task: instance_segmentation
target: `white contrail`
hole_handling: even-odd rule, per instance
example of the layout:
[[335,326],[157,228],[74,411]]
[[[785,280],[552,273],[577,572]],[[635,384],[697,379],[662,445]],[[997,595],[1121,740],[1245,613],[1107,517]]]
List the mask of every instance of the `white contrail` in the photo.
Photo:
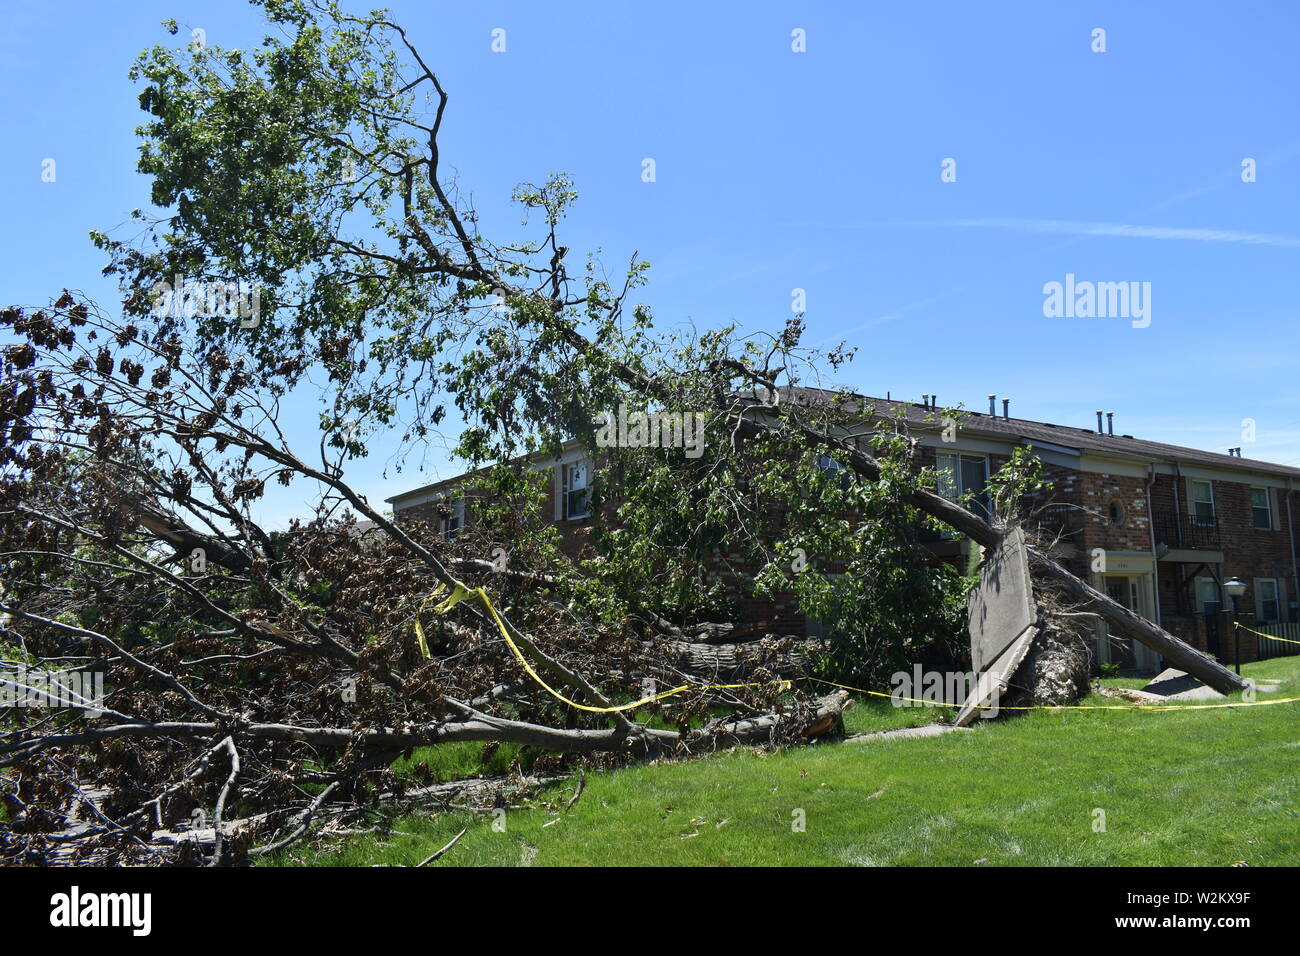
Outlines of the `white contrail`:
[[1223,229],[1144,226],[1120,223],[1004,218],[972,219],[905,222],[884,225],[952,228],[997,228],[1039,233],[1052,233],[1085,236],[1109,236],[1208,242],[1221,242],[1288,247],[1300,247],[1300,238],[1282,235]]

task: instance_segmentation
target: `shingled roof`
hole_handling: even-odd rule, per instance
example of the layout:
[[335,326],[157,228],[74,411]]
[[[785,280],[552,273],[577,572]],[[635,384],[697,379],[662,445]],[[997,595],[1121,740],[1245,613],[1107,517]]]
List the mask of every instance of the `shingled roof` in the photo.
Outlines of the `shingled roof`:
[[[1103,434],[1095,430],[977,412],[966,411],[960,427],[963,433],[980,437],[1031,444],[1046,444],[1146,462],[1177,462],[1300,478],[1300,469],[1270,462],[1141,439],[1128,435]],[[877,417],[895,417],[901,412],[911,427],[921,431],[940,429],[933,410],[922,404],[854,394],[853,399],[859,401],[864,408],[874,408]],[[801,404],[829,400],[838,393],[822,389],[780,389],[782,401],[792,400]]]
[[[1128,435],[1103,434],[1094,430],[972,411],[966,411],[961,427],[962,432],[973,436],[1040,446],[1047,445],[1080,451],[1087,451],[1140,462],[1171,462],[1194,464],[1300,479],[1300,468],[1258,460],[1135,438]],[[873,408],[877,417],[891,418],[903,413],[910,428],[920,431],[938,430],[941,426],[935,416],[935,411],[922,404],[807,387],[778,388],[780,402],[813,404],[846,398],[858,402],[862,409]],[[410,490],[386,499],[390,503],[452,485],[468,476],[459,475]],[[755,401],[766,402],[767,395],[755,394]]]

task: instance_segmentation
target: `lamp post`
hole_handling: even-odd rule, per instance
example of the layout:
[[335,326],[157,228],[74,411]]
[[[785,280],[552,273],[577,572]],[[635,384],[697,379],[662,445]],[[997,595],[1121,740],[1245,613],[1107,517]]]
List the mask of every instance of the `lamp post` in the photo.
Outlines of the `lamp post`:
[[1224,583],[1224,588],[1228,595],[1232,598],[1233,608],[1234,638],[1234,660],[1236,673],[1240,676],[1241,668],[1239,645],[1239,637],[1240,629],[1237,619],[1239,610],[1238,605],[1239,598],[1243,596],[1247,587],[1246,583],[1234,576]]

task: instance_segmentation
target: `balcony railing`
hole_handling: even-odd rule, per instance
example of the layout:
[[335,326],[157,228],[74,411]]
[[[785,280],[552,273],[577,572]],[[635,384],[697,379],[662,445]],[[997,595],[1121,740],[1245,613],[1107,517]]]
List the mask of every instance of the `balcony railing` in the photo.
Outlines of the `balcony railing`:
[[1220,531],[1217,517],[1209,517],[1165,512],[1154,515],[1154,528],[1157,544],[1164,544],[1171,548],[1216,549],[1221,545]]
[[1077,543],[1082,535],[1084,523],[1087,513],[1082,507],[1070,504],[1054,503],[1044,506],[1035,513],[1032,523],[1041,531],[1068,543]]

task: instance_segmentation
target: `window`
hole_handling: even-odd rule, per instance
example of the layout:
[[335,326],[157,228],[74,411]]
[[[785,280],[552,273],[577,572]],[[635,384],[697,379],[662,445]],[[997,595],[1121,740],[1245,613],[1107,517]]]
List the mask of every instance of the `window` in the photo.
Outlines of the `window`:
[[987,459],[981,456],[946,453],[936,455],[939,494],[950,500],[956,500],[962,496],[969,494],[974,496],[970,506],[972,511],[987,521],[990,517],[990,502],[987,490],[988,468]]
[[1196,578],[1196,593],[1198,609],[1203,612],[1216,612],[1222,609],[1221,597],[1218,584],[1213,578]]
[[841,489],[847,489],[851,483],[851,477],[848,471],[835,459],[823,454],[819,454],[816,463],[818,470],[830,478],[837,479]]
[[[841,636],[834,624],[834,619],[830,622],[822,621],[804,612],[805,622],[805,632],[807,640],[813,640],[829,642]],[[825,575],[830,586],[837,591],[842,585],[841,580],[844,576],[841,572]]]
[[1253,525],[1256,530],[1272,530],[1271,497],[1269,490],[1265,488],[1252,487],[1251,492],[1251,497]]
[[1256,579],[1255,584],[1256,606],[1256,620],[1263,623],[1274,623],[1280,621],[1280,603],[1278,593],[1278,583],[1276,579]]
[[1208,481],[1195,481],[1191,481],[1191,514],[1193,526],[1202,527],[1213,527],[1215,523],[1215,510],[1212,483]]
[[587,461],[564,465],[564,514],[567,519],[578,519],[588,515],[589,494],[590,466]]
[[1121,528],[1124,524],[1126,513],[1124,506],[1119,500],[1111,500],[1108,507],[1108,515],[1110,523],[1114,526]]
[[441,531],[444,537],[453,541],[457,538],[464,525],[464,498],[454,498],[443,502],[450,510],[449,514],[441,520]]
[[841,465],[834,459],[829,456],[820,453],[817,458],[817,465],[818,469],[829,476],[834,477],[841,469]]

